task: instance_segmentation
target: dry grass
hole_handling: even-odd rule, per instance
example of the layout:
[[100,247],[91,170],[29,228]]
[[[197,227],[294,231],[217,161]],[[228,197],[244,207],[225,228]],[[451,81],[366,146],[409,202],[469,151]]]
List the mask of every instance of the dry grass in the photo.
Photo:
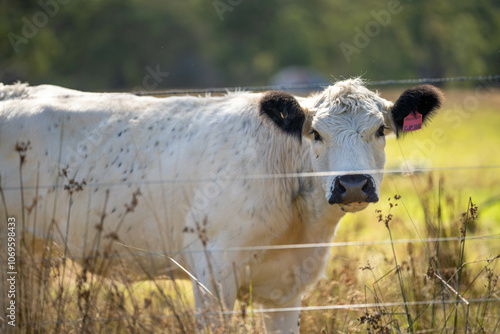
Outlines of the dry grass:
[[[346,308],[334,311],[324,311],[306,315],[306,332],[347,333],[393,333],[404,332],[425,333],[429,332],[452,333],[493,333],[499,329],[500,313],[500,300],[498,260],[500,253],[497,245],[499,234],[494,240],[485,239],[475,240],[465,239],[473,235],[485,235],[487,228],[480,226],[479,211],[471,201],[461,214],[454,214],[452,210],[454,203],[452,195],[442,194],[440,207],[426,207],[437,212],[428,212],[429,221],[422,239],[458,236],[454,241],[442,242],[417,242],[390,243],[383,245],[361,245],[334,249],[333,258],[328,267],[328,278],[321,281],[316,289],[309,293],[303,305],[350,305],[369,304],[369,307]],[[398,229],[409,223],[404,208],[404,198],[397,200],[392,196],[385,204],[386,210],[376,209],[373,229],[385,229],[389,241],[391,231],[398,235],[396,239],[406,239]],[[432,189],[421,195],[425,204],[433,194]],[[438,216],[445,211],[449,212],[449,216]]]
[[[500,230],[498,193],[495,186],[500,182],[500,176],[492,172],[486,181],[477,176],[478,171],[470,171],[471,177],[466,179],[462,174],[442,171],[410,175],[389,175],[385,178],[380,202],[361,213],[345,218],[335,241],[362,241],[357,245],[334,247],[325,277],[309,290],[302,304],[301,328],[304,333],[492,333],[500,330],[499,254],[498,241]],[[99,252],[74,262],[66,258],[66,247],[36,240],[18,228],[17,328],[6,327],[4,314],[0,315],[0,331],[20,333],[193,333],[196,327],[193,312],[193,298],[189,281],[154,279],[133,283],[128,276],[130,261],[140,264],[146,258],[131,253],[122,257],[114,257],[107,245],[113,240],[102,240]],[[262,333],[262,318],[250,295],[243,296],[235,308],[236,313],[231,320],[220,328],[203,328],[208,333]],[[462,147],[462,155],[447,165],[464,165],[456,160],[462,159],[472,165],[491,163],[491,157],[468,156]],[[7,256],[2,249],[0,260],[2,264],[0,307],[5,311],[7,300],[4,265]],[[485,109],[489,116],[482,122],[491,122],[490,110],[500,94],[496,94]],[[456,237],[450,241],[418,241],[422,239]],[[452,138],[442,145],[449,150],[456,138]],[[472,237],[494,234],[495,238],[466,239]],[[1,224],[0,235],[3,241],[6,235],[5,225]],[[408,150],[404,147],[388,147],[393,152]],[[209,315],[224,320],[217,311],[211,310]],[[79,184],[73,184],[65,191],[77,191]],[[331,309],[311,310],[310,306],[323,306]],[[463,95],[452,93],[453,98],[462,101]],[[413,239],[417,241],[400,243],[400,239]],[[384,243],[363,243],[376,240],[388,241]],[[106,271],[112,261],[113,272]],[[466,180],[475,180],[473,188]]]
[[[449,216],[444,216],[430,223],[423,238],[458,236],[464,237],[451,242],[394,243],[335,247],[327,271],[327,276],[308,292],[303,302],[302,329],[304,333],[396,333],[401,332],[492,333],[499,329],[500,311],[498,276],[498,249],[495,245],[497,240],[469,240],[464,238],[474,233],[483,235],[485,230],[480,224],[480,211],[471,200],[461,215],[453,214],[454,203],[451,196],[443,194],[441,207],[433,208],[438,212],[449,212]],[[19,253],[18,300],[18,331],[42,333],[142,333],[146,332],[191,333],[195,330],[191,287],[189,281],[152,280],[133,283],[127,279],[127,267],[130,261],[144,261],[142,257],[111,258],[104,250],[99,259],[88,257],[81,264],[64,259],[63,248],[53,249],[52,257],[43,260],[26,247]],[[237,312],[229,324],[220,329],[204,328],[207,333],[262,333],[261,315],[252,313],[258,306],[252,305],[249,296],[242,296],[243,301],[235,308]],[[384,230],[389,241],[392,229],[398,235],[394,242],[402,238],[395,225],[404,223],[402,216],[404,199],[394,196],[385,202],[386,209],[372,211],[374,228]],[[310,306],[337,306],[336,310],[306,310]],[[114,272],[100,275],[112,260]],[[428,202],[433,193],[432,189],[422,195],[424,202]],[[32,237],[27,235],[25,241],[29,245]],[[216,311],[212,316],[219,317]],[[434,217],[434,211],[428,215]]]

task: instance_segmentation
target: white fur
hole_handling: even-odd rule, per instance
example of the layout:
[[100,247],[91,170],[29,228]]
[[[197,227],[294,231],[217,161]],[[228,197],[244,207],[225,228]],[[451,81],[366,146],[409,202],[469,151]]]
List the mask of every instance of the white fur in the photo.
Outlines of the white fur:
[[[24,201],[28,207],[38,194],[35,234],[43,238],[47,235],[53,217],[57,226],[54,239],[63,246],[67,232],[70,255],[77,256],[89,253],[94,243],[106,196],[109,189],[103,235],[115,232],[124,244],[170,255],[214,292],[217,287],[227,308],[232,309],[238,289],[247,290],[251,281],[253,299],[265,307],[300,307],[300,299],[307,286],[315,283],[324,271],[329,252],[327,248],[218,252],[189,252],[204,249],[196,229],[205,229],[206,249],[218,248],[330,242],[344,213],[338,205],[329,205],[326,199],[334,176],[311,178],[244,178],[245,176],[324,171],[383,169],[385,140],[374,135],[384,120],[391,125],[387,115],[392,104],[365,88],[359,79],[341,82],[310,98],[297,98],[302,106],[314,113],[312,126],[325,138],[321,144],[306,134],[302,142],[262,123],[257,112],[260,93],[237,92],[221,97],[139,97],[129,94],[107,94],[85,93],[53,86],[29,87],[25,85],[0,86],[0,165],[1,185],[6,196],[8,215],[21,220],[19,165],[19,154],[15,150],[16,142],[31,142],[23,170]],[[269,332],[298,332],[298,311],[267,314],[266,326]],[[163,257],[151,256],[151,260],[144,260],[141,270],[152,276],[170,274],[178,269],[171,261]],[[68,225],[69,193],[52,185],[68,185],[68,178],[77,182],[86,181],[82,191],[73,193],[70,220]],[[126,209],[137,189],[142,192],[133,213]],[[33,229],[35,215],[26,211],[26,225]],[[196,288],[196,307],[203,308],[204,298]],[[374,178],[378,190],[383,176],[377,173]],[[127,253],[123,246],[115,245],[113,251]],[[5,207],[0,203],[0,217],[5,217]],[[68,170],[68,177],[60,176],[61,168]],[[211,273],[218,286],[212,286]]]

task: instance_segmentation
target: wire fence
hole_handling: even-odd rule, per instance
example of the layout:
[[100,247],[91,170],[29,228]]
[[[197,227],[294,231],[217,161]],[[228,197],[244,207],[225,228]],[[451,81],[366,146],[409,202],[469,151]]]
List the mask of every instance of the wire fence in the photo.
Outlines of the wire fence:
[[[254,309],[246,312],[253,314],[263,314],[281,312],[291,312],[298,311],[302,312],[321,311],[346,310],[365,309],[387,307],[398,307],[405,306],[404,302],[382,302],[380,303],[346,304],[318,306],[311,306],[280,308],[270,308]],[[406,302],[406,306],[426,306],[448,304],[457,304],[457,299],[450,299],[448,300],[437,300],[415,301],[410,301]],[[103,322],[120,321],[127,319],[127,317],[96,317],[87,319],[87,321]],[[40,324],[40,325],[45,326],[57,324],[74,324],[82,322],[82,318],[77,319],[58,321],[47,321]],[[500,302],[500,298],[476,298],[466,300],[469,304],[489,302]],[[149,314],[145,315],[140,315],[137,317],[141,319],[150,318],[173,318],[176,316],[169,314]],[[219,314],[224,315],[241,315],[242,311],[232,310],[234,311],[224,311]],[[178,314],[177,316],[192,317],[192,314]]]
[[[469,170],[500,169],[500,164],[493,165],[463,166],[449,166],[422,168],[422,167],[391,169],[347,170],[342,171],[312,172],[277,174],[247,174],[225,177],[225,181],[232,182],[246,180],[259,180],[293,178],[312,178],[324,176],[335,176],[351,174],[394,174],[411,175],[415,173],[424,173],[438,171],[458,171]],[[226,249],[180,250],[173,253],[198,252],[227,252],[284,249],[319,247],[328,247],[374,245],[393,243],[415,243],[444,242],[461,240],[459,236],[450,238],[416,239],[353,242],[337,243],[339,242],[292,245],[265,246],[230,248]],[[173,90],[134,92],[138,95],[171,95],[226,92],[236,90],[253,91],[276,90],[311,90],[324,88],[336,82],[322,83],[298,85],[275,85],[234,87],[180,90]],[[478,81],[485,83],[500,82],[500,75],[484,75],[480,76],[467,76],[449,77],[406,79],[399,80],[395,79],[375,81],[366,81],[365,85],[394,85]],[[132,182],[120,181],[114,182],[86,183],[85,187],[95,188],[106,187],[118,187],[135,185],[188,184],[192,183],[215,182],[219,178],[215,177],[181,178],[170,178],[158,180],[139,180]],[[23,185],[23,189],[27,190],[42,189],[64,189],[67,185],[60,182],[49,184]],[[499,238],[498,234],[479,237],[473,237],[469,240]],[[21,190],[20,186],[2,187],[2,191]],[[166,256],[160,252],[144,250],[144,252],[148,252]],[[118,257],[139,254],[114,254]],[[72,257],[72,259],[79,259],[79,257]]]
[[[353,247],[404,244],[421,244],[426,245],[432,243],[496,240],[500,239],[500,234],[491,235],[426,238],[402,239],[316,243],[273,245],[263,245],[244,247],[212,248],[194,249],[181,249],[168,254],[155,250],[141,249],[115,241],[117,245],[132,251],[124,253],[116,253],[105,256],[105,258],[139,256],[157,256],[167,258],[178,254],[197,253],[217,253],[263,251],[342,247]],[[224,180],[231,181],[277,179],[290,178],[311,178],[323,176],[333,176],[349,174],[400,174],[409,175],[415,173],[424,173],[438,171],[480,170],[491,169],[500,169],[500,164],[473,166],[447,166],[443,167],[386,169],[355,171],[337,171],[277,174],[251,174],[232,176]],[[443,300],[434,300],[389,302],[354,304],[308,306],[287,308],[273,308],[253,309],[252,313],[257,314],[299,311],[303,312],[337,310],[365,309],[383,307],[418,306],[427,306],[435,304],[457,304],[457,299]],[[154,95],[158,96],[190,94],[217,93],[223,93],[236,90],[253,91],[276,90],[288,90],[293,91],[322,89],[335,82],[304,85],[281,85],[253,86],[181,90],[170,90],[139,92],[135,92],[136,95]],[[367,81],[366,85],[393,85],[458,82],[469,81],[480,81],[484,83],[495,83],[500,82],[500,75],[482,76],[410,79],[398,80]],[[217,177],[203,177],[199,178],[175,178],[156,180],[142,180],[135,182],[122,182],[88,183],[84,187],[115,187],[135,185],[180,184],[211,182],[217,181]],[[25,185],[23,189],[34,189],[65,188],[64,184],[44,184],[40,185]],[[500,298],[476,298],[467,299],[467,303],[500,302]],[[48,321],[37,324],[43,326],[59,323],[78,323],[83,319]],[[124,317],[104,317],[86,319],[90,321],[121,321]],[[68,255],[63,259],[81,260],[83,256],[74,256]],[[173,317],[173,315],[142,315],[139,317]],[[496,254],[482,261],[492,261],[500,257],[500,254]],[[234,310],[221,312],[225,315],[241,314]],[[22,187],[4,187],[4,191],[18,190]],[[39,260],[52,260],[60,257],[33,258]]]
[[[113,242],[119,246],[128,249],[134,250],[137,252],[118,253],[114,253],[106,255],[99,255],[99,257],[104,257],[108,259],[115,258],[154,256],[166,258],[180,254],[214,253],[249,252],[256,251],[293,250],[323,248],[350,247],[386,245],[409,244],[423,244],[447,242],[479,241],[484,240],[496,240],[500,239],[500,234],[492,234],[490,235],[475,236],[465,237],[461,236],[433,238],[413,239],[392,239],[364,241],[331,242],[321,243],[292,244],[274,245],[269,245],[238,247],[216,248],[185,249],[175,250],[169,253],[163,251],[139,248],[116,241]],[[35,261],[55,260],[63,258],[73,260],[82,260],[87,258],[83,256],[73,256],[69,255],[64,257],[33,257]],[[500,256],[492,256],[489,260],[493,260]]]
[[[264,180],[275,179],[298,178],[313,178],[325,176],[336,176],[358,174],[399,174],[408,176],[417,173],[424,173],[438,171],[458,171],[475,170],[496,169],[500,169],[500,164],[492,165],[462,166],[424,167],[409,167],[386,169],[343,170],[336,171],[314,172],[285,173],[281,174],[244,174],[232,176],[225,176],[224,181],[230,182],[250,180]],[[146,179],[133,181],[99,182],[87,182],[84,187],[96,188],[117,187],[136,185],[150,185],[173,184],[180,185],[184,184],[214,182],[218,181],[219,176],[206,176],[208,177],[184,178],[167,178],[155,180],[148,180]],[[23,189],[29,190],[42,189],[63,189],[69,185],[62,183],[53,183],[49,184],[23,185]],[[22,186],[9,186],[1,188],[5,191],[20,190]]]
[[[133,93],[139,96],[150,95],[158,96],[181,95],[216,93],[225,93],[233,91],[262,91],[273,90],[296,91],[311,91],[325,88],[336,83],[338,81],[332,81],[332,82],[305,84],[290,84],[272,85],[250,86],[231,87],[195,89],[189,89],[181,90],[177,89],[165,90],[143,91],[134,91]],[[374,81],[366,81],[364,84],[374,86],[397,85],[420,84],[437,84],[454,82],[477,81],[485,83],[500,82],[500,75],[483,75],[481,76],[468,76],[448,77],[426,78],[402,79],[394,79]]]

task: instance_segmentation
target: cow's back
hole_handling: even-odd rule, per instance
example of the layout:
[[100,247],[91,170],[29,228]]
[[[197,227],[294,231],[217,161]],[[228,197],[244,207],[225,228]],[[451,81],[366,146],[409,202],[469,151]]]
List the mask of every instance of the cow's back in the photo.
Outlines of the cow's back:
[[[182,97],[165,98],[139,97],[129,94],[105,94],[83,93],[52,86],[24,87],[22,92],[0,101],[0,162],[1,184],[6,197],[8,214],[21,219],[19,160],[23,144],[30,143],[22,169],[25,207],[33,207],[26,211],[26,224],[34,229],[39,236],[46,236],[53,217],[56,224],[56,240],[63,244],[68,226],[68,246],[72,253],[80,254],[93,246],[104,211],[103,237],[117,238],[125,244],[154,251],[169,253],[190,247],[199,248],[200,238],[196,229],[209,221],[211,228],[206,238],[214,244],[238,245],[242,242],[233,235],[259,237],[259,227],[244,225],[245,221],[261,217],[262,224],[286,213],[271,209],[277,206],[276,187],[285,181],[235,180],[245,174],[269,174],[288,171],[280,170],[281,158],[272,143],[275,133],[263,125],[256,112],[259,94],[238,93],[216,98]],[[271,225],[260,233],[280,233]],[[271,158],[274,162],[265,161],[262,157]],[[292,165],[290,172],[299,171]],[[70,193],[73,203],[70,209]]]

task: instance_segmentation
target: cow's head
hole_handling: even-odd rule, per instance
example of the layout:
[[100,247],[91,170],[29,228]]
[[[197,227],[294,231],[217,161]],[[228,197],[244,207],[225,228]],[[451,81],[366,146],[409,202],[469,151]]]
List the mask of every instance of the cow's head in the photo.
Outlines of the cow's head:
[[[333,205],[339,205],[344,211],[355,212],[363,209],[371,202],[377,202],[379,198],[379,188],[382,181],[385,161],[385,135],[393,133],[399,138],[412,126],[419,125],[418,116],[422,115],[422,123],[426,122],[440,106],[442,101],[442,94],[440,90],[430,85],[421,85],[405,90],[395,103],[381,98],[377,93],[365,88],[361,79],[351,79],[339,82],[316,95],[302,100],[298,103],[293,96],[280,92],[268,92],[261,100],[261,113],[271,118],[278,127],[303,141],[310,141],[313,149],[313,167],[315,172],[339,172],[334,175],[327,173],[319,177],[329,203]],[[409,120],[413,115],[417,116],[417,120]]]

